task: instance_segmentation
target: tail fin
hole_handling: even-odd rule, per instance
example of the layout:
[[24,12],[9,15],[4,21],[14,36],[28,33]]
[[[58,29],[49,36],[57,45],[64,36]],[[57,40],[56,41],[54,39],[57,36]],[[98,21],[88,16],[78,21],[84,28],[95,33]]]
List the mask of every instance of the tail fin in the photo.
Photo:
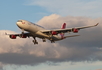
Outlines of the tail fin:
[[63,23],[63,26],[62,24],[61,29],[65,29],[66,27],[66,23]]
[[[61,29],[65,29],[66,27],[66,23],[63,23],[62,27],[61,25]],[[61,38],[63,39],[64,37],[64,33],[60,33]]]

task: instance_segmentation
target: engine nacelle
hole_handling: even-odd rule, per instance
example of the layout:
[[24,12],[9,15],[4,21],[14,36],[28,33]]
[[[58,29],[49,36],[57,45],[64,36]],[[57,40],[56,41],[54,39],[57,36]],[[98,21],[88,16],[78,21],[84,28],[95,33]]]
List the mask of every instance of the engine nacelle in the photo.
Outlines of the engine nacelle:
[[72,29],[73,33],[78,33],[78,29],[74,28]]
[[21,38],[27,38],[27,36],[25,35],[21,35]]
[[58,33],[54,31],[50,32],[53,34],[51,35],[57,35]]
[[14,35],[10,35],[8,36],[12,39],[16,39],[16,36]]

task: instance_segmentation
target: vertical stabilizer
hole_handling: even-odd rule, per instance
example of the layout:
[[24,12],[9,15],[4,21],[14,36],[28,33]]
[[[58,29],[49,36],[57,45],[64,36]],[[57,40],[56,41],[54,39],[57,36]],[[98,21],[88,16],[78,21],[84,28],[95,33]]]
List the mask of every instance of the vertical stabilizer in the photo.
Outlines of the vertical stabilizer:
[[61,29],[65,29],[66,27],[66,23],[63,23],[61,27]]
[[[61,27],[61,29],[65,29],[66,27],[66,23],[63,23]],[[64,33],[60,33],[61,38],[63,39],[64,37]]]

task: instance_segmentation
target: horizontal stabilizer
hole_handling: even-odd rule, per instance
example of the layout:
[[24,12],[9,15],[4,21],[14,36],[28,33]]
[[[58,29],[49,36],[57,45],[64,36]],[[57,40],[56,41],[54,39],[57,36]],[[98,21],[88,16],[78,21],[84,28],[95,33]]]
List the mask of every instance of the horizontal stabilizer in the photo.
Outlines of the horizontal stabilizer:
[[72,37],[81,36],[79,35],[73,35],[69,36],[65,36],[64,38]]

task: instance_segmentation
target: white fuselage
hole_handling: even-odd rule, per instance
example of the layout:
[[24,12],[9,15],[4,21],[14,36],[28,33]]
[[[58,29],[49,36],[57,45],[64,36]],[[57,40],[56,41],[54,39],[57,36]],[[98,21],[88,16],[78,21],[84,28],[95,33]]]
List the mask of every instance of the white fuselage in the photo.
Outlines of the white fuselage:
[[47,30],[42,27],[38,25],[28,21],[24,20],[20,20],[16,23],[19,28],[32,34],[32,35],[43,39],[44,38],[46,38],[50,40],[51,39],[55,41],[62,40],[61,37],[60,37],[57,35],[53,35],[53,36],[45,34],[40,31],[45,30]]

